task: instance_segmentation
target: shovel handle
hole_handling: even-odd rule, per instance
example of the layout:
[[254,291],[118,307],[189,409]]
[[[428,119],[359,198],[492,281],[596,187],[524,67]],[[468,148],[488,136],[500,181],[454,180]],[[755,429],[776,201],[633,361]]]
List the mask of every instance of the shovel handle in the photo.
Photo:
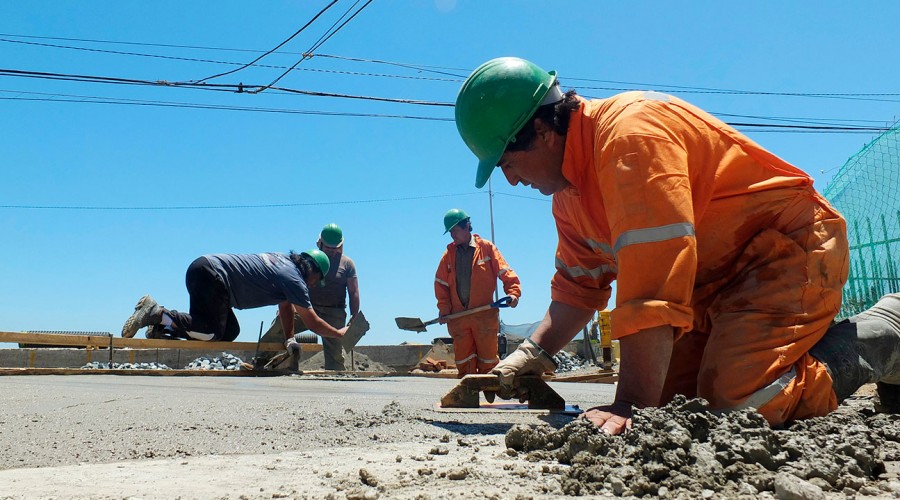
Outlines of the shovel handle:
[[509,302],[511,301],[511,297],[505,296],[492,303],[456,313],[451,314],[437,318],[423,324],[430,325],[438,322],[442,319],[449,320],[487,310],[494,308],[502,308],[509,307]]

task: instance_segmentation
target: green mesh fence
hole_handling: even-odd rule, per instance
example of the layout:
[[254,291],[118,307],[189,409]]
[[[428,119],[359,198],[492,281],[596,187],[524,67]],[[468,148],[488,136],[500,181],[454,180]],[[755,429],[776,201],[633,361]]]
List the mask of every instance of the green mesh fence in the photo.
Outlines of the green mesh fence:
[[900,292],[900,121],[895,126],[868,144],[844,164],[824,191],[824,195],[847,220],[851,259],[848,282],[844,288],[842,306],[838,318],[845,318],[869,308],[885,293]]

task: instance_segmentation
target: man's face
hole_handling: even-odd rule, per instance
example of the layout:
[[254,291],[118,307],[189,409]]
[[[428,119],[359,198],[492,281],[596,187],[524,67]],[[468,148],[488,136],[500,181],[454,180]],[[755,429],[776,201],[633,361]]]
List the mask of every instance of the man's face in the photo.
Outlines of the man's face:
[[336,256],[341,254],[343,248],[342,246],[338,247],[330,247],[324,244],[320,244],[320,248],[330,259]]
[[547,127],[540,119],[535,119],[535,127],[538,133],[529,149],[522,151],[507,151],[502,155],[498,164],[510,184],[514,186],[521,183],[539,191],[546,196],[561,191],[570,185],[562,174],[561,169],[564,154],[565,138]]
[[322,279],[322,275],[317,268],[308,276],[307,283],[307,287],[312,288],[318,286]]
[[470,225],[468,221],[456,225],[450,230],[450,234],[455,244],[460,245],[466,244],[470,242],[471,238],[471,232],[469,229]]

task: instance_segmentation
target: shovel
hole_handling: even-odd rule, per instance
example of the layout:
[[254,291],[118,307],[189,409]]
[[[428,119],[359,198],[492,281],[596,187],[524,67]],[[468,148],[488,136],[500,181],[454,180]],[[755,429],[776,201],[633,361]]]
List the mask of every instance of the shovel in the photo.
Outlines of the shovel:
[[505,296],[495,302],[468,310],[436,318],[430,321],[424,322],[419,318],[397,317],[395,320],[397,325],[400,329],[418,332],[426,332],[427,326],[437,323],[442,319],[446,321],[494,308],[499,308],[508,307],[512,297]]

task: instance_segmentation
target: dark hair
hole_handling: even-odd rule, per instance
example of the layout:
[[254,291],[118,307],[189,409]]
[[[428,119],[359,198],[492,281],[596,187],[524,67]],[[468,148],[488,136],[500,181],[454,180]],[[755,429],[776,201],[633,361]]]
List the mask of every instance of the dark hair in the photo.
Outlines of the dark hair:
[[580,107],[580,101],[575,90],[569,90],[564,94],[564,98],[556,103],[540,106],[515,137],[506,147],[506,151],[522,151],[529,150],[537,134],[534,125],[534,120],[538,118],[552,127],[555,132],[563,136],[567,134],[571,113]]
[[300,272],[305,281],[313,271],[314,267],[310,257],[302,254],[298,254],[291,250],[289,254],[289,259],[293,262]]

